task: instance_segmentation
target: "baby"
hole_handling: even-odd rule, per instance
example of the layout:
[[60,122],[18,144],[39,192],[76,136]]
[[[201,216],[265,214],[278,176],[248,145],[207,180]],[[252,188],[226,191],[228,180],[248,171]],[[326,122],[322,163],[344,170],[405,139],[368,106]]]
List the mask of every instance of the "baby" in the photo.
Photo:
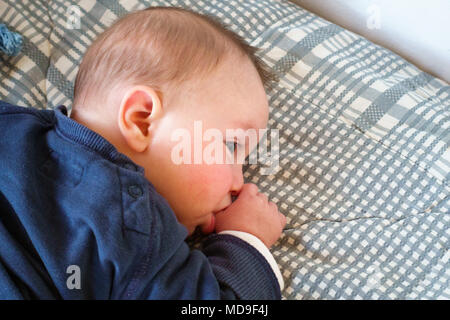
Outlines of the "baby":
[[[234,161],[238,150],[244,148],[246,157],[256,146],[242,135],[229,139],[226,134],[227,129],[265,129],[268,119],[268,105],[264,86],[271,78],[263,63],[255,55],[255,49],[214,19],[184,9],[154,7],[124,16],[98,37],[85,54],[76,78],[73,107],[69,118],[65,106],[59,106],[55,111],[26,108],[0,103],[0,128],[3,138],[0,143],[0,205],[4,218],[0,219],[0,298],[133,299],[279,299],[283,284],[282,276],[269,249],[279,238],[287,220],[254,184],[244,184],[241,163]],[[173,150],[177,143],[171,134],[181,128],[194,136],[194,123],[199,121],[204,130],[217,129],[225,137],[215,148],[223,149],[224,160],[211,163],[174,163]],[[184,239],[198,227],[209,236],[203,244],[202,251],[189,249]]]

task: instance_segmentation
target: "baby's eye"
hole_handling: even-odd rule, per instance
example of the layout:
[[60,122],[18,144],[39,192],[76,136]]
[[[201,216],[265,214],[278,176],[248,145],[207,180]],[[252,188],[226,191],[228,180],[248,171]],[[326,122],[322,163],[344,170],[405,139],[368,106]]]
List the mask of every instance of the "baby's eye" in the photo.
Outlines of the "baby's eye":
[[228,141],[226,142],[227,148],[231,151],[229,152],[234,153],[237,149],[238,143],[235,141]]

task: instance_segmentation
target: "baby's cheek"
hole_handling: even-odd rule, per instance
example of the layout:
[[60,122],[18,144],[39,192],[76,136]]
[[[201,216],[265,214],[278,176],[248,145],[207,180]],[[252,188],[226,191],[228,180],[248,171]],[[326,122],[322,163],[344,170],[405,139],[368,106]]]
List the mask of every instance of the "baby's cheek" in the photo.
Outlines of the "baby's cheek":
[[191,180],[195,185],[197,190],[196,194],[201,198],[207,198],[213,200],[220,201],[222,197],[226,195],[230,188],[231,180],[231,176],[227,167],[227,165],[205,165],[192,165],[191,174]]

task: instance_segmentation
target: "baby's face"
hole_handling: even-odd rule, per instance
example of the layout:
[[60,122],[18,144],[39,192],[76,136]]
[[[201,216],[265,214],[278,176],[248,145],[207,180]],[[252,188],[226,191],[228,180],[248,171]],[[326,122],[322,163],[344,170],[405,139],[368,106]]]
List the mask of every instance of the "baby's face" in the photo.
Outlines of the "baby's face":
[[[202,141],[203,133],[209,129],[218,129],[224,140],[219,142],[224,153],[224,158],[233,156],[234,139],[227,139],[226,129],[253,129],[257,132],[267,127],[268,113],[268,104],[265,91],[257,72],[250,61],[244,60],[223,64],[199,84],[195,85],[181,94],[175,104],[163,109],[163,116],[155,121],[150,127],[152,138],[145,155],[145,160],[141,159],[139,164],[144,167],[146,176],[160,194],[165,197],[174,211],[179,222],[185,226],[190,234],[200,225],[206,233],[213,230],[211,223],[214,213],[230,205],[232,201],[231,195],[239,192],[243,184],[242,162],[229,164],[224,161],[217,161],[208,165],[203,157],[199,163],[195,163],[194,153],[201,150],[200,156],[212,141]],[[180,136],[173,135],[177,130],[190,135],[191,163],[176,163],[174,148],[180,147]],[[238,143],[245,144],[246,156],[257,144],[245,140],[245,136],[238,136]],[[202,136],[198,134],[200,124],[202,128]]]

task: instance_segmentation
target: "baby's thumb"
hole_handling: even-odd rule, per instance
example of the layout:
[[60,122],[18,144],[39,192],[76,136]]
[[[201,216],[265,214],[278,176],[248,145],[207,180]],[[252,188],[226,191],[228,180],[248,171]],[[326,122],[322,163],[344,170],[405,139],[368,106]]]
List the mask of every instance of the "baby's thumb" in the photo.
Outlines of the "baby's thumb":
[[235,227],[234,224],[234,218],[235,214],[233,214],[233,210],[229,210],[233,205],[232,203],[231,205],[215,214],[215,229],[216,233],[227,230],[234,230],[229,228],[231,228]]

